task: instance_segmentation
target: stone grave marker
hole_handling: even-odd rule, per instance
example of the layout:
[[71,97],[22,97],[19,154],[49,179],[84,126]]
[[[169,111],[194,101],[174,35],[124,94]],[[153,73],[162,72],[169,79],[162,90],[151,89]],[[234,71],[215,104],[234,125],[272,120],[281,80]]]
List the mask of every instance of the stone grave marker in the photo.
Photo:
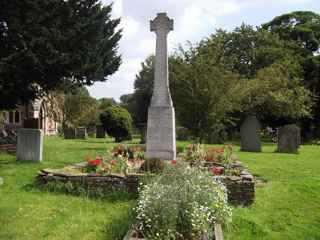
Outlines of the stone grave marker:
[[278,133],[278,147],[277,151],[279,152],[286,153],[298,153],[299,146],[301,142],[301,138],[300,134],[301,130],[298,126],[294,124],[289,124],[291,125],[286,125],[279,128]]
[[96,138],[105,138],[106,137],[105,130],[103,127],[103,126],[100,125],[96,127]]
[[43,134],[42,130],[38,129],[29,129],[23,128],[18,130],[17,152],[17,160],[20,161],[25,161],[40,162],[42,161],[43,149]]
[[76,138],[79,139],[86,139],[87,137],[87,132],[85,127],[80,127],[76,128]]
[[74,128],[65,128],[64,131],[64,138],[67,139],[75,139],[76,135],[75,130]]
[[261,126],[259,121],[256,116],[250,115],[251,116],[247,116],[245,120],[242,124],[240,129],[241,141],[241,151],[254,152],[261,152],[261,138],[260,134],[261,130]]
[[158,13],[156,18],[150,22],[150,30],[156,33],[156,49],[155,62],[154,85],[151,101],[148,111],[147,133],[146,148],[146,158],[156,158],[166,160],[171,160],[176,158],[175,114],[169,88],[168,63],[167,36],[172,29],[173,31],[173,20],[168,18],[166,13]]

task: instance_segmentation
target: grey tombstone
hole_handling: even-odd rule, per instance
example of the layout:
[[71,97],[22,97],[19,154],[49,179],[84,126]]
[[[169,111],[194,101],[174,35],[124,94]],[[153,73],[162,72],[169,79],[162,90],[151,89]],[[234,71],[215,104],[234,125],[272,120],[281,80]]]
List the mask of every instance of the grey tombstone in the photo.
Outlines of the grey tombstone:
[[104,126],[99,125],[101,126],[97,126],[96,129],[96,138],[105,138],[106,137],[105,130],[103,127]]
[[87,132],[85,127],[80,127],[76,128],[76,138],[79,139],[86,139],[87,137]]
[[74,128],[65,128],[64,131],[64,138],[67,139],[75,139],[76,137],[76,132]]
[[150,30],[156,33],[156,49],[155,64],[154,85],[152,99],[148,111],[147,133],[146,148],[146,158],[156,158],[166,160],[170,160],[175,159],[176,155],[175,119],[175,114],[169,88],[168,65],[167,34],[173,29],[173,20],[168,18],[166,13],[158,13],[156,18],[150,22]]
[[42,161],[43,151],[43,134],[42,130],[38,129],[29,129],[23,128],[18,130],[17,152],[17,160],[20,161],[25,161],[40,162]]
[[289,124],[291,125],[286,125],[279,128],[278,133],[278,147],[277,151],[279,152],[286,153],[297,153],[298,151],[301,140],[301,136],[300,135],[301,131],[299,127],[298,126],[294,124]]
[[246,118],[242,124],[240,129],[241,141],[241,151],[254,152],[261,152],[261,138],[260,134],[261,130],[261,126],[259,121],[256,116],[252,115],[251,115],[246,117]]

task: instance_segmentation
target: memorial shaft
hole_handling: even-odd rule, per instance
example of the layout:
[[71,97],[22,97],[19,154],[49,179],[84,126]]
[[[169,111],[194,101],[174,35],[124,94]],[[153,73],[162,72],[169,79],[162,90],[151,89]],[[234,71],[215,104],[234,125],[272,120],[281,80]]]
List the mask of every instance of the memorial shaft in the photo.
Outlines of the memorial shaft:
[[147,143],[147,158],[157,158],[167,160],[175,159],[176,155],[175,130],[175,116],[169,88],[168,60],[167,37],[168,33],[173,29],[173,20],[167,17],[166,13],[159,13],[155,19],[150,22],[150,29],[156,33],[156,49],[155,64],[154,87],[151,102],[148,111]]

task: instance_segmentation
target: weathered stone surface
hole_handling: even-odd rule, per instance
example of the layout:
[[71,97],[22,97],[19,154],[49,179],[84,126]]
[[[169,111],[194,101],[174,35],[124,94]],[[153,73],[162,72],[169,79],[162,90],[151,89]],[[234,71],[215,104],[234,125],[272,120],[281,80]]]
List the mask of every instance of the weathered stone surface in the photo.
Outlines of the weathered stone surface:
[[147,147],[146,158],[157,158],[165,160],[171,160],[176,158],[175,119],[175,115],[169,88],[168,67],[167,35],[173,28],[173,20],[168,18],[166,13],[159,13],[155,19],[150,22],[150,29],[156,33],[156,52],[155,63],[154,88],[150,106],[148,112],[147,137]]
[[94,175],[75,175],[65,174],[53,172],[42,170],[37,177],[37,182],[41,185],[45,185],[51,182],[56,182],[65,183],[70,182],[77,185],[90,189],[94,189],[101,188],[105,190],[123,190],[127,191],[131,193],[138,193],[139,179],[139,175],[133,175],[123,176],[115,175],[101,176],[93,174]]
[[97,125],[96,132],[96,138],[105,138],[106,137],[105,130],[103,127],[104,126],[99,125],[98,127]]
[[43,134],[42,130],[38,129],[27,129],[23,128],[18,130],[17,154],[17,160],[22,161],[31,161],[38,162],[42,161],[43,149]]
[[64,138],[67,139],[75,139],[76,136],[75,129],[71,128],[68,128],[64,129]]
[[76,138],[79,139],[86,139],[87,137],[87,132],[85,127],[80,127],[76,128]]
[[278,129],[278,152],[287,153],[297,153],[298,151],[299,146],[301,142],[301,138],[300,133],[301,131],[299,127],[293,124],[289,124],[291,125],[286,125]]
[[261,126],[259,121],[256,116],[247,116],[244,122],[242,123],[240,131],[241,135],[241,151],[254,152],[261,152],[261,138],[260,134],[261,130]]

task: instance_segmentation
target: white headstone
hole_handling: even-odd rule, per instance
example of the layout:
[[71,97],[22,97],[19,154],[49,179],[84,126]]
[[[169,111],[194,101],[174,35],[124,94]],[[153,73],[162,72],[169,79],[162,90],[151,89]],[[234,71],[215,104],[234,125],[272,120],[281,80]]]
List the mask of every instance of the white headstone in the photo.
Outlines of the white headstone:
[[156,33],[156,49],[155,66],[154,87],[151,102],[148,111],[147,140],[146,144],[147,149],[146,156],[148,158],[157,158],[165,160],[170,160],[175,159],[176,155],[175,120],[175,115],[169,88],[168,59],[167,40],[167,36],[170,31],[173,30],[173,20],[168,18],[166,13],[159,13],[155,19],[150,22],[150,30]]

